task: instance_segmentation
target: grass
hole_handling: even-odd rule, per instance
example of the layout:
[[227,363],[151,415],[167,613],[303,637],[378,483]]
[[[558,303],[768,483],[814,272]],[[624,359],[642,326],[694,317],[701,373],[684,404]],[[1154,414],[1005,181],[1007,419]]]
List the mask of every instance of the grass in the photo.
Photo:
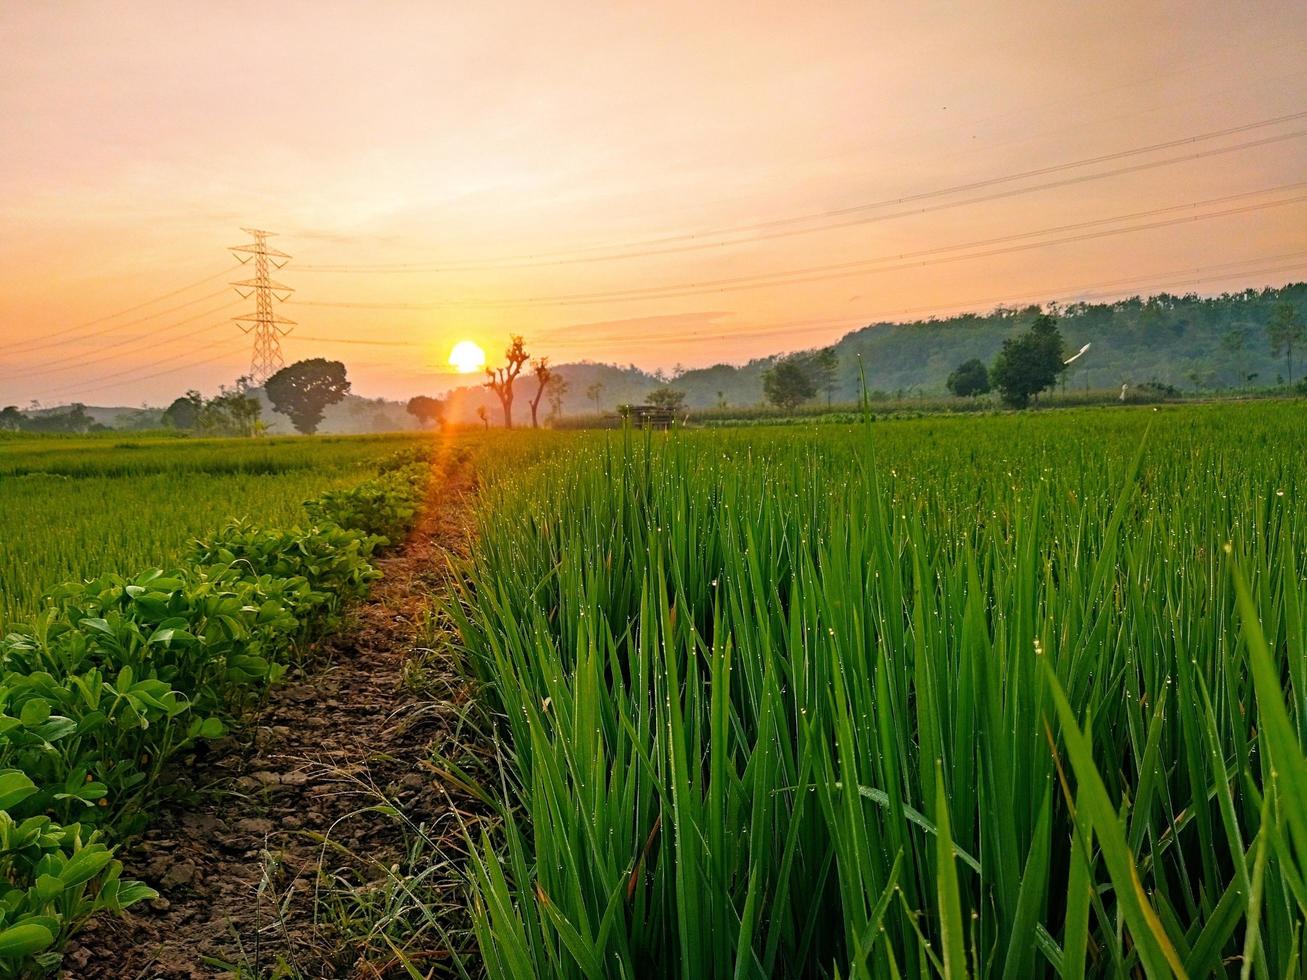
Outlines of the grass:
[[550,460],[487,488],[467,588],[451,609],[467,655],[497,709],[505,754],[502,830],[479,840],[472,870],[476,938],[490,977],[930,977],[1299,976],[1307,917],[1307,649],[1304,645],[1307,459],[1300,449],[1307,408],[1285,401],[678,433],[595,435],[559,446]]
[[327,489],[349,486],[365,478],[379,459],[418,442],[420,436],[247,439],[185,439],[163,436],[135,436],[126,440],[120,433],[93,437],[8,436],[0,440],[0,631],[35,610],[44,591],[61,582],[172,564],[185,553],[192,538],[235,518],[251,518],[274,526],[303,522],[302,501]]

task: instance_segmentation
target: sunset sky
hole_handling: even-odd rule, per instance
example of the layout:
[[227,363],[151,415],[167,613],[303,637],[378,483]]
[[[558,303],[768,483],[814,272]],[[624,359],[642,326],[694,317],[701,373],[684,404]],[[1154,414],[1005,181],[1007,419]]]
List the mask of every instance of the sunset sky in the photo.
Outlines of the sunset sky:
[[297,290],[281,312],[299,323],[283,345],[288,360],[321,355],[345,360],[358,394],[406,397],[447,387],[449,348],[468,337],[497,357],[511,331],[557,362],[585,359],[653,367],[697,366],[816,346],[866,323],[1031,301],[1278,284],[1307,277],[1307,4],[1206,2],[718,3],[28,3],[0,4],[0,404],[162,404],[189,387],[209,392],[248,369],[249,342],[229,318],[252,309],[225,283],[245,275],[226,248],[246,241],[241,225],[270,229],[294,260],[276,277]]

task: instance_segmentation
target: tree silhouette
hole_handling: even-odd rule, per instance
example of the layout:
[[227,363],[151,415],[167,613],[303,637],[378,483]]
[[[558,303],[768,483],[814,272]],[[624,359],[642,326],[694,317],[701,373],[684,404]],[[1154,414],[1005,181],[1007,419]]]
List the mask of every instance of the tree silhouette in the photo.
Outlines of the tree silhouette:
[[163,413],[163,420],[168,426],[180,430],[188,430],[196,428],[198,424],[203,405],[202,395],[197,391],[192,389],[187,391],[185,395],[175,399]]
[[445,407],[444,402],[438,399],[420,395],[412,397],[408,402],[406,408],[407,412],[417,418],[424,427],[429,427],[432,423],[441,421]]
[[801,403],[814,397],[818,389],[811,373],[809,359],[801,355],[790,355],[779,360],[763,374],[763,388],[766,398],[781,409],[792,410]]
[[815,389],[825,393],[828,407],[832,404],[834,391],[836,387],[839,362],[838,354],[834,346],[821,349],[811,356],[808,367],[808,372]]
[[488,380],[484,384],[495,392],[502,406],[506,428],[512,428],[512,408],[514,397],[514,382],[530,358],[524,347],[523,338],[519,335],[510,335],[510,344],[505,353],[507,366],[496,368],[485,367]]
[[594,382],[587,387],[586,392],[586,397],[595,403],[595,409],[596,413],[600,413],[600,397],[604,387],[603,382]]
[[978,359],[973,358],[958,366],[948,377],[946,384],[949,391],[957,397],[970,397],[988,393],[991,389],[989,374],[984,364]]
[[549,384],[555,376],[554,372],[548,367],[548,357],[542,357],[532,362],[533,372],[538,384],[537,390],[530,403],[532,427],[538,429],[538,408],[541,401]]
[[264,389],[275,410],[290,417],[295,429],[304,434],[313,434],[322,420],[325,408],[341,401],[351,389],[343,362],[314,358],[297,362],[278,371],[267,380]]
[[683,406],[686,396],[683,391],[665,385],[647,394],[646,399],[647,403],[656,407],[672,411],[679,411]]

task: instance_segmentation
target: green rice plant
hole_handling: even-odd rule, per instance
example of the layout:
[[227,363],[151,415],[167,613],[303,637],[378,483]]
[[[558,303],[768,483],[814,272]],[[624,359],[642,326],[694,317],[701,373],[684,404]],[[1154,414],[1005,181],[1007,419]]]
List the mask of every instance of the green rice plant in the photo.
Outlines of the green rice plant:
[[16,621],[28,618],[40,606],[40,597],[61,583],[149,567],[169,568],[188,560],[191,541],[234,519],[253,520],[266,527],[289,527],[304,521],[303,500],[326,490],[349,487],[374,476],[378,466],[401,454],[410,461],[428,452],[430,437],[415,435],[250,439],[187,439],[140,435],[125,444],[117,437],[13,436],[0,441],[0,636]]
[[943,977],[1298,976],[1307,911],[1302,762],[1307,736],[1307,649],[1304,645],[1307,458],[1298,451],[1307,411],[1287,403],[897,421],[729,431],[593,436],[486,488],[466,592],[450,606],[470,662],[497,708],[505,758],[502,831],[479,841],[470,871],[478,943],[490,977]]

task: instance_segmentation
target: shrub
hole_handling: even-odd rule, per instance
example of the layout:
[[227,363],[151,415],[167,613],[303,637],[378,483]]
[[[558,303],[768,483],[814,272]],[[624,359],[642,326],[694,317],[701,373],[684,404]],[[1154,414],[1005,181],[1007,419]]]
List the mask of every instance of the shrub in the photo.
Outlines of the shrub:
[[405,536],[413,524],[429,469],[423,464],[414,463],[390,471],[350,489],[329,491],[307,502],[305,507],[311,519],[318,523],[358,529],[385,538],[387,544],[397,542]]
[[333,491],[305,504],[314,525],[279,529],[234,521],[192,547],[189,565],[172,571],[152,570],[132,578],[115,575],[59,586],[46,596],[44,611],[0,640],[0,875],[9,887],[0,904],[0,976],[26,976],[58,968],[61,944],[86,918],[103,909],[119,910],[157,893],[143,884],[120,880],[122,868],[108,843],[143,829],[150,806],[165,793],[164,766],[200,741],[220,737],[253,697],[282,676],[287,653],[334,621],[343,602],[363,595],[380,574],[369,562],[379,547],[408,531],[421,495],[426,466],[409,463],[349,491]]

